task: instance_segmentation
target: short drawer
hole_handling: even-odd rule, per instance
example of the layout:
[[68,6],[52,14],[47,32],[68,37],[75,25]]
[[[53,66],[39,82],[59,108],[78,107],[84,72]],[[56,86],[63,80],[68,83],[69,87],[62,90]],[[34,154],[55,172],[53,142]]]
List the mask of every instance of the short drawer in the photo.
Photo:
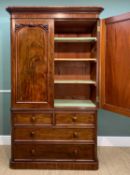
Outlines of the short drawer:
[[13,135],[15,140],[94,140],[95,136],[95,129],[93,128],[27,128],[15,127],[14,130]]
[[96,114],[88,113],[57,113],[55,114],[56,120],[56,124],[94,124],[96,119],[95,120]]
[[27,144],[19,143],[21,144],[17,144],[13,145],[13,150],[15,150],[13,153],[14,160],[21,161],[21,160],[28,161],[33,160],[37,161],[48,160],[48,161],[55,160],[72,160],[76,159],[83,160],[94,160],[95,156],[95,145],[93,144],[35,144]]
[[17,114],[13,114],[13,118],[14,124],[52,124],[52,122],[53,114],[47,113],[34,114],[22,113],[23,114],[19,113],[15,113]]

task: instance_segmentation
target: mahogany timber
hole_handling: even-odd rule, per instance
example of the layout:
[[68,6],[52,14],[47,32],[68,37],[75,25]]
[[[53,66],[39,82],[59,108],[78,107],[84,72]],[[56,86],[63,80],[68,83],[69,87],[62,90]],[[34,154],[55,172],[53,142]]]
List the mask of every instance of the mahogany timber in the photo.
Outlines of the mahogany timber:
[[42,113],[36,114],[32,113],[26,114],[28,113],[15,113],[17,114],[13,114],[13,123],[17,125],[20,124],[20,125],[24,124],[28,125],[26,124],[34,124],[32,125],[36,124],[34,125],[41,124],[46,124],[50,125],[49,124],[51,125],[53,122],[53,114],[49,113],[51,114],[47,113],[41,114]]
[[11,18],[27,18],[28,15],[28,18],[37,18],[37,14],[39,17],[40,18],[55,18],[59,19],[64,18],[64,19],[74,18],[85,19],[83,18],[90,19],[94,19],[94,20],[99,18],[99,14],[103,11],[103,8],[101,7],[89,7],[81,6],[75,7],[77,6],[68,7],[64,6],[54,7],[43,7],[39,6],[41,7],[8,7],[6,8],[9,13],[11,14]]
[[[93,58],[97,59],[97,44],[99,39],[97,33],[97,26],[99,19],[99,15],[103,8],[101,7],[8,7],[7,10],[11,16],[11,65],[12,75],[11,73],[12,87],[11,96],[12,102],[11,104],[12,142],[10,168],[39,169],[89,169],[94,170],[98,168],[97,151],[97,106],[85,108],[83,107],[68,107],[54,108],[54,98],[87,99],[95,102],[97,98],[97,91],[98,81],[96,73],[97,64],[96,61],[79,62],[81,58]],[[59,36],[68,37],[66,36],[85,37],[94,37],[97,39],[92,43],[71,43],[67,44],[63,43],[56,43],[53,37],[60,37]],[[95,80],[97,84],[93,85],[89,84],[85,85],[81,84],[78,85],[64,86],[60,84],[54,84],[55,78],[68,78],[67,74],[72,78],[83,80]],[[74,58],[79,59],[79,61],[73,63],[69,62],[68,66],[62,63],[54,63],[54,58]]]
[[53,127],[37,126],[27,126],[22,127],[18,126],[20,127],[14,127],[13,131],[14,133],[14,137],[15,141],[19,141],[20,140],[21,142],[26,140],[27,141],[32,141],[51,140],[52,142],[55,141],[62,140],[60,141],[66,140],[71,141],[69,140],[73,141],[71,142],[80,140],[79,141],[83,140],[87,142],[89,140],[91,141],[95,139],[94,127],[93,126],[83,127],[77,128],[76,126],[72,127],[68,127],[64,128],[58,127]]
[[80,125],[79,124],[83,125],[90,124],[95,124],[95,115],[90,113],[58,113],[58,111],[55,115],[56,123],[58,125],[71,125],[76,124]]
[[53,40],[54,36],[53,27],[53,20],[49,19],[50,20],[42,19],[37,19],[32,21],[31,19],[13,19],[12,22],[12,58],[13,58],[11,62],[12,66],[12,107],[35,108],[43,108],[53,107]]
[[102,22],[102,39],[101,44],[102,42],[101,63],[101,91],[102,107],[109,110],[120,113],[125,115],[130,116],[130,81],[129,77],[130,73],[130,69],[128,67],[130,64],[129,49],[130,51],[130,37],[128,37],[130,34],[130,13],[126,13],[128,14],[121,15],[114,17],[109,18],[106,20]]
[[[92,98],[92,93],[94,93],[94,90],[91,94],[91,85],[81,84],[75,84],[77,85],[73,84],[55,84],[54,89],[54,93],[55,99],[80,99],[84,100],[87,99],[92,99],[91,96]],[[66,89],[69,89],[69,91],[66,91]],[[76,85],[76,89],[75,87]]]
[[57,162],[62,161],[68,161],[70,162],[74,160],[77,161],[85,161],[86,156],[88,159],[88,161],[93,161],[95,160],[94,149],[94,145],[92,144],[70,144],[31,144],[22,144],[16,143],[18,144],[14,144],[15,153],[14,154],[14,160],[19,161],[25,161],[25,162],[29,161],[31,162],[35,160],[36,162],[41,161],[53,161],[53,160]]
[[29,168],[34,169],[50,169],[54,170],[54,169],[58,170],[56,169],[71,170],[97,170],[98,168],[98,162],[97,160],[95,161],[74,161],[76,162],[72,161],[41,161],[37,162],[33,161],[11,161],[11,167],[14,169],[31,169]]
[[65,6],[52,6],[54,7],[48,6],[43,6],[45,7],[38,6],[40,7],[36,6],[38,7],[31,6],[27,7],[28,6],[16,6],[12,7],[7,7],[6,10],[11,13],[17,12],[21,12],[19,13],[23,12],[26,13],[24,12],[33,13],[31,12],[36,13],[37,11],[37,13],[41,12],[40,13],[48,12],[46,13],[52,12],[50,13],[57,12],[62,12],[66,13],[70,12],[73,13],[71,12],[87,13],[93,13],[98,14],[103,11],[103,7],[93,6],[68,6],[69,7]]

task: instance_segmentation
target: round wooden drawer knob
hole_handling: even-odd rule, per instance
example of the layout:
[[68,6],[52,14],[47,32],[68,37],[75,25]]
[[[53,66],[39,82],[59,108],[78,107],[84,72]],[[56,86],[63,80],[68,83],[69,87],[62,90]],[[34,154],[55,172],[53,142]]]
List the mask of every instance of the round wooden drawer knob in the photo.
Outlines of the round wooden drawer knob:
[[76,132],[73,133],[73,138],[78,138],[78,133]]
[[36,117],[34,116],[32,116],[31,119],[32,122],[35,122],[36,121]]
[[31,137],[34,137],[35,136],[35,132],[33,130],[30,134]]
[[76,157],[78,153],[78,150],[76,148],[73,152]]
[[31,155],[35,155],[36,152],[35,149],[32,149],[31,151]]
[[75,116],[73,116],[72,119],[73,122],[76,122],[77,121],[77,117]]

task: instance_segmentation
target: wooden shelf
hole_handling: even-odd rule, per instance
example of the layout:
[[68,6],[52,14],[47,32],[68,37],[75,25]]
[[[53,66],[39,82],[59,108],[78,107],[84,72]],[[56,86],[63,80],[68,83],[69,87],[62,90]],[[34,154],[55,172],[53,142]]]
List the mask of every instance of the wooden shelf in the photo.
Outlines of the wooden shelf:
[[55,99],[54,102],[54,107],[94,107],[95,109],[96,105],[93,101],[89,100],[75,100],[61,99]]
[[93,42],[97,41],[97,38],[95,37],[56,37],[54,38],[55,42]]
[[89,61],[93,61],[96,62],[98,60],[95,58],[54,58],[54,61],[87,61],[85,62]]
[[96,81],[90,80],[54,80],[54,83],[57,84],[92,84],[96,85]]

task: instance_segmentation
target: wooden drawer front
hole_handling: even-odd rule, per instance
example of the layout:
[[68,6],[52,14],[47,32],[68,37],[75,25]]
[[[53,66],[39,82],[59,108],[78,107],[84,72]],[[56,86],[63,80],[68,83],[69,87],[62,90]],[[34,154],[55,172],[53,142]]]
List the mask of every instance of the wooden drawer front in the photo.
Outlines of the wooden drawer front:
[[57,113],[55,114],[56,118],[56,124],[94,124],[95,119],[95,115],[90,113]]
[[37,129],[31,128],[20,128],[16,127],[18,128],[14,128],[14,139],[19,140],[26,140],[30,139],[37,140],[94,140],[95,132],[94,133],[94,128],[35,128]]
[[21,113],[23,114],[13,114],[14,125],[15,124],[51,124],[52,122],[53,114],[41,113],[43,114],[25,114]]
[[95,146],[92,144],[55,144],[41,144],[37,145],[23,144],[15,144],[13,148],[14,150],[14,159],[17,160],[25,159],[25,161],[27,161],[31,159],[38,159],[35,161],[46,159],[59,159],[57,160],[62,159],[62,160],[69,159],[79,159],[94,160]]

